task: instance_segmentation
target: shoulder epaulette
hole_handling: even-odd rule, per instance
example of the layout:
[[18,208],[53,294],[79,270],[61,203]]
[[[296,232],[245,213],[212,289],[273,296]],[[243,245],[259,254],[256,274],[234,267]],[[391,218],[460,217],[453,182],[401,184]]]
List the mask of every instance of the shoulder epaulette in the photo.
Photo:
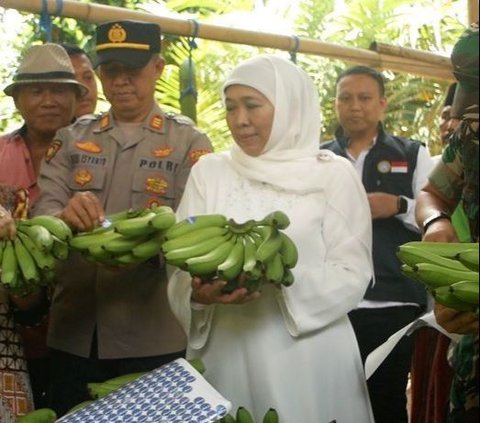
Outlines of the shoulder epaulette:
[[196,125],[195,124],[195,123],[192,119],[187,116],[170,112],[166,112],[165,115],[168,119],[174,120],[176,122],[180,124],[192,126]]

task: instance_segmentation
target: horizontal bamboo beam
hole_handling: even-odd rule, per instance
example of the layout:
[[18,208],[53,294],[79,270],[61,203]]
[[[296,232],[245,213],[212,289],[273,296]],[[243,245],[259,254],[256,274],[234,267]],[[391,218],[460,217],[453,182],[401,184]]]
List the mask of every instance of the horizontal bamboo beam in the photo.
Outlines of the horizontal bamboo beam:
[[[453,77],[450,65],[438,63],[440,56],[430,53],[432,61],[418,60],[403,56],[388,54],[382,54],[378,52],[310,39],[232,28],[209,24],[199,23],[196,36],[202,39],[276,49],[281,50],[321,56],[348,62],[370,66],[379,69],[385,69],[422,76],[429,78],[452,81]],[[63,0],[60,16],[73,18],[77,20],[98,24],[110,20],[132,19],[156,23],[161,27],[163,33],[184,36],[193,36],[195,31],[195,24],[192,20],[178,19],[123,8],[70,0]],[[21,11],[39,14],[43,11],[43,0],[0,0],[0,7],[11,8]],[[52,16],[56,14],[57,0],[46,0],[47,10]]]

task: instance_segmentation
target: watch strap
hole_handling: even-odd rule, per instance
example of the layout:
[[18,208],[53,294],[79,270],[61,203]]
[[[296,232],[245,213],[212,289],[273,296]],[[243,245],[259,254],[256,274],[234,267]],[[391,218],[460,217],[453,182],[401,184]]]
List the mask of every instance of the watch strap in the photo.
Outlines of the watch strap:
[[451,218],[449,214],[443,211],[440,211],[433,214],[425,219],[422,225],[423,231],[425,233],[430,225],[438,220],[442,219],[446,219],[451,222]]

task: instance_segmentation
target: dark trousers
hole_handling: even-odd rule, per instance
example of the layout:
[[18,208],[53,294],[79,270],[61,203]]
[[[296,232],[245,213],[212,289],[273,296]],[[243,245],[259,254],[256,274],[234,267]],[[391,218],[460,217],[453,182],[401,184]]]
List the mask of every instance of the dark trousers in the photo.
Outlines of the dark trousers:
[[184,351],[160,356],[116,359],[98,359],[94,353],[89,359],[52,349],[50,353],[50,392],[49,407],[56,411],[59,417],[64,415],[74,406],[84,401],[91,399],[87,390],[87,384],[91,382],[102,382],[108,379],[131,373],[150,371],[185,355]]
[[[406,390],[414,344],[414,336],[406,336],[400,341],[389,355],[367,382],[372,408],[376,423],[408,423],[406,403]],[[394,333],[415,319],[420,314],[420,308],[413,306],[403,306],[397,307],[356,309],[349,313],[350,320],[355,332],[361,353],[363,364],[370,352],[383,343]]]

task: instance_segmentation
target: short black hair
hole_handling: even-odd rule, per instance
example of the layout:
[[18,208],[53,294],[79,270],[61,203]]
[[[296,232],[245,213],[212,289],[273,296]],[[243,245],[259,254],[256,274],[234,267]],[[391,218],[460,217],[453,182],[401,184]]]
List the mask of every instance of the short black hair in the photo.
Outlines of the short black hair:
[[336,82],[336,86],[344,78],[351,75],[366,75],[370,77],[377,82],[379,88],[382,98],[385,94],[385,83],[383,75],[379,72],[374,69],[367,66],[358,65],[347,69],[338,76]]
[[454,103],[453,102],[457,85],[456,81],[455,83],[452,83],[448,88],[448,89],[445,100],[444,99],[443,107],[450,106]]
[[81,55],[85,55],[89,60],[92,64],[92,61],[90,57],[86,51],[80,47],[76,45],[67,43],[61,43],[60,45],[64,48],[69,56]]

